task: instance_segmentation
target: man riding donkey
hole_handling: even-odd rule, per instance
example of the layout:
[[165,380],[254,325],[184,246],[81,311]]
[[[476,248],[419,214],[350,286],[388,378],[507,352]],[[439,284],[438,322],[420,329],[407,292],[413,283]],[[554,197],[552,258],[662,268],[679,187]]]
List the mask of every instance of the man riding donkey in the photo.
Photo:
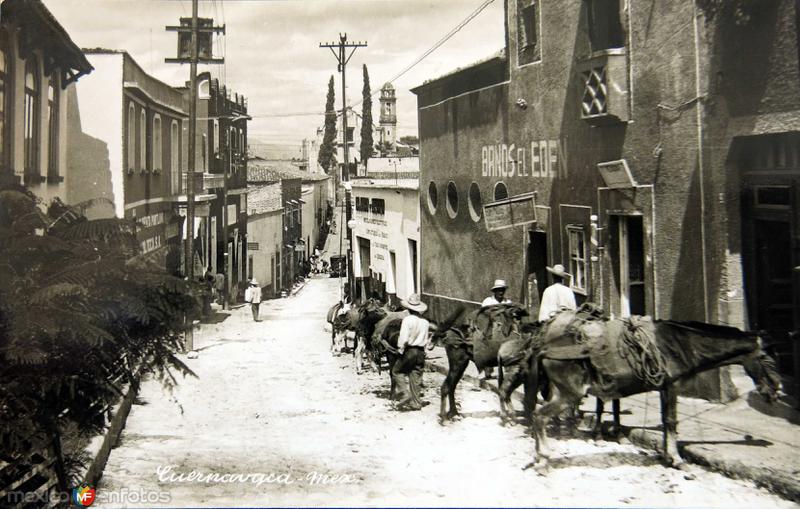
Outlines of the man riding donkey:
[[[505,293],[508,287],[506,281],[502,279],[496,279],[491,289],[492,295],[486,298],[482,302],[481,307],[485,308],[496,305],[505,304],[512,304],[511,300],[505,297]],[[483,370],[484,374],[484,380],[488,380],[493,378],[493,367],[487,367]]]

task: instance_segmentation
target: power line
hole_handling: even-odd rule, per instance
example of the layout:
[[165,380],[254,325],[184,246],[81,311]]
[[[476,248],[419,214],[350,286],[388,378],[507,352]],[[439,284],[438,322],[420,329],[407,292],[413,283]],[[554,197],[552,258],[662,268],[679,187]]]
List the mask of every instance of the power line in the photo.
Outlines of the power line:
[[[387,81],[393,82],[401,77],[421,62],[456,34],[491,4],[495,0],[485,0],[480,6],[473,11],[453,28],[444,36],[438,40],[435,44],[400,72]],[[254,118],[277,118],[307,116],[324,116],[325,112],[286,112],[288,113],[264,114],[251,114],[250,116]],[[363,98],[354,104],[348,106],[347,108],[352,110],[355,107],[363,103]],[[370,94],[374,97],[379,94],[380,89],[377,89]],[[375,128],[374,121],[371,126]]]

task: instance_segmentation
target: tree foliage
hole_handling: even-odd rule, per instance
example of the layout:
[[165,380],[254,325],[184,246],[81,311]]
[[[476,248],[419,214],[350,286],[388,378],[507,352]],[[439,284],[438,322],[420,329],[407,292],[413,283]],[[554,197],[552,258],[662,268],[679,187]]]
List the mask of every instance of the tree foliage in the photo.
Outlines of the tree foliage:
[[328,173],[336,164],[336,151],[337,117],[335,109],[335,104],[334,79],[331,75],[328,88],[325,111],[325,122],[324,127],[323,140],[318,153],[318,161],[320,165]]
[[372,114],[372,96],[367,66],[364,63],[363,68],[362,110],[362,115],[361,138],[360,150],[361,160],[365,163],[374,153],[373,125]]
[[418,146],[419,144],[419,139],[417,136],[407,135],[408,136],[403,136],[399,138],[399,141],[404,144],[411,146]]
[[196,309],[195,287],[149,264],[139,252],[133,222],[119,219],[86,220],[80,207],[68,207],[57,200],[43,213],[34,195],[22,188],[0,190],[0,369],[0,451],[6,458],[29,454],[33,443],[53,444],[60,489],[67,489],[70,461],[60,449],[60,430],[68,426],[83,433],[99,432],[105,424],[105,411],[117,402],[126,385],[137,384],[140,371],[146,370],[170,387],[176,382],[172,373],[193,374],[175,355],[180,349],[183,317]]

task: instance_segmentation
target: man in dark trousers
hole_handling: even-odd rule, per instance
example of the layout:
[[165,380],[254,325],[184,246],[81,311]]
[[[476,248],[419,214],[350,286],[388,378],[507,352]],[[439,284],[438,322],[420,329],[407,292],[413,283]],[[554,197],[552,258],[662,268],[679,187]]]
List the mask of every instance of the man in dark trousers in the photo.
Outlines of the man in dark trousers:
[[422,377],[425,360],[425,348],[428,344],[429,338],[430,322],[421,316],[427,310],[427,305],[421,301],[418,294],[413,294],[406,300],[402,300],[401,305],[409,311],[410,315],[402,319],[398,340],[398,347],[401,357],[395,364],[392,370],[392,374],[397,382],[397,388],[401,399],[397,406],[397,410],[418,410],[422,409],[421,390]]

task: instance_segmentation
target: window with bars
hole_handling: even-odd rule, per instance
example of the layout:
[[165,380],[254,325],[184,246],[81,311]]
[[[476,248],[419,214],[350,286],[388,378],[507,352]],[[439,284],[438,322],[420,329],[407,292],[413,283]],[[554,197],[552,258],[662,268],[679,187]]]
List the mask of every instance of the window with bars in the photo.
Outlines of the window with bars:
[[58,73],[54,72],[50,77],[48,91],[48,179],[56,182],[60,180],[59,169],[59,124],[60,90]]
[[570,279],[570,287],[575,291],[585,294],[587,291],[587,277],[585,232],[582,226],[578,225],[571,225],[567,227],[569,250],[569,271],[572,276]]
[[519,64],[522,65],[536,61],[541,59],[541,45],[539,39],[539,0],[518,0],[518,30]]
[[584,84],[584,93],[582,99],[582,116],[585,118],[600,115],[604,115],[608,113],[608,89],[606,79],[606,66],[591,67],[582,73]]
[[371,204],[370,209],[373,214],[385,215],[385,199],[371,199]]
[[355,206],[357,211],[363,212],[367,212],[370,210],[369,199],[369,198],[360,197],[356,197],[356,201]]
[[39,105],[40,83],[38,58],[34,55],[30,55],[26,61],[25,66],[24,111],[24,170],[27,176],[40,175],[39,162],[40,141],[39,136]]

